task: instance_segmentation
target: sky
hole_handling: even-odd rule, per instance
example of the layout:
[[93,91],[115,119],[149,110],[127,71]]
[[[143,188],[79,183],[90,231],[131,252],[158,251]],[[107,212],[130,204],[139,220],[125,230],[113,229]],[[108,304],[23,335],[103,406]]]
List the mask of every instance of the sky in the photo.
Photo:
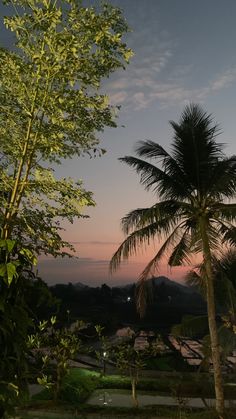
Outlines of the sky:
[[[84,210],[91,218],[77,220],[71,225],[65,224],[64,237],[75,245],[77,259],[56,259],[41,257],[38,266],[39,275],[48,283],[79,282],[96,286],[103,283],[113,286],[136,281],[143,268],[158,248],[158,243],[154,243],[123,264],[118,272],[110,278],[108,270],[109,260],[124,238],[119,221],[132,209],[148,206],[156,202],[157,198],[153,193],[144,191],[135,172],[128,166],[118,161],[119,156],[133,155],[136,141],[150,139],[159,143],[168,150],[173,134],[168,120],[178,121],[184,106],[192,102],[198,103],[219,122],[222,133],[218,141],[226,143],[226,154],[236,154],[235,130],[236,126],[236,27],[235,23],[236,9],[235,0],[162,0],[111,0],[110,3],[120,7],[131,29],[125,39],[128,46],[134,50],[134,56],[125,71],[120,70],[103,82],[103,90],[109,95],[111,103],[121,106],[117,129],[107,129],[100,135],[101,145],[108,151],[103,157],[94,159],[83,158],[66,161],[57,169],[58,175],[82,179],[86,189],[93,191],[96,207]],[[181,281],[189,267],[170,269],[163,261],[157,273]],[[1,38],[4,45],[11,45],[11,38],[1,26]],[[5,8],[1,3],[0,8],[1,19],[5,12]]]

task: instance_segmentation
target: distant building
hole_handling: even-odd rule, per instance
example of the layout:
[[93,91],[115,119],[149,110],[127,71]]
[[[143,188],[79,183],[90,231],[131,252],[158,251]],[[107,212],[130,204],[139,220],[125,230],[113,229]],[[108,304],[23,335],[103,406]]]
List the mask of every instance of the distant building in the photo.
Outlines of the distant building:
[[149,346],[149,344],[147,336],[140,336],[136,337],[134,344],[134,349],[137,350],[144,350],[148,348]]
[[116,333],[117,338],[118,337],[122,337],[120,338],[124,337],[127,338],[127,337],[131,338],[136,335],[135,334],[134,330],[133,330],[129,327],[123,327],[125,328],[118,329]]

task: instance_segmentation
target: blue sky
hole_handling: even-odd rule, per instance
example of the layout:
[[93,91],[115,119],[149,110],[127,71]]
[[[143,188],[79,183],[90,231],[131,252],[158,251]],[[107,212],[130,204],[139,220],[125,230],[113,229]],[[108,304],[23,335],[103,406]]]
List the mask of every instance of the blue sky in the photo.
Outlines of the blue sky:
[[[58,174],[82,179],[86,188],[93,191],[97,206],[87,211],[91,219],[76,221],[72,226],[66,225],[65,238],[74,242],[79,259],[71,260],[40,260],[39,271],[48,283],[57,282],[80,281],[92,284],[107,282],[111,285],[126,281],[135,280],[154,250],[155,244],[148,250],[124,265],[113,278],[109,278],[107,269],[108,261],[123,238],[120,228],[120,219],[130,210],[138,207],[147,206],[155,201],[155,197],[150,193],[145,192],[139,184],[137,175],[128,167],[117,161],[118,157],[132,154],[137,140],[151,139],[168,148],[173,137],[168,120],[178,120],[183,107],[190,102],[200,103],[208,113],[212,113],[223,131],[218,140],[227,144],[226,151],[228,155],[236,152],[235,134],[236,122],[236,27],[235,23],[236,9],[236,2],[232,0],[145,0],[112,0],[111,3],[122,8],[126,19],[132,30],[126,37],[126,42],[133,50],[135,54],[126,70],[117,72],[103,82],[103,90],[108,93],[113,104],[121,105],[117,129],[107,129],[101,136],[101,145],[108,151],[102,158],[92,159],[84,158],[65,162],[58,170]],[[159,272],[181,280],[181,271],[175,270],[170,273],[169,268],[163,265]],[[4,31],[2,41],[10,43],[8,36]],[[2,16],[3,5],[0,10]]]

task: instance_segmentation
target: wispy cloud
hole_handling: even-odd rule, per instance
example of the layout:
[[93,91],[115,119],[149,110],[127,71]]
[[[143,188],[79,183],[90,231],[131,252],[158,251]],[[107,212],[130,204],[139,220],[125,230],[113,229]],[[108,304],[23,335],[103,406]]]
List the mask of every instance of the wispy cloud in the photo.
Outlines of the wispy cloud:
[[[148,26],[144,23],[143,28],[133,33],[129,42],[129,46],[134,45],[135,54],[125,73],[122,71],[112,76],[110,81],[105,84],[112,104],[123,105],[126,107],[138,109],[147,107],[150,102],[150,93],[153,89],[153,85],[169,64],[173,54],[173,49],[175,44],[167,31],[160,31],[156,21]],[[145,17],[140,15],[142,21]],[[142,13],[144,12],[142,6]]]
[[[169,81],[165,82],[160,80],[156,77],[151,77],[152,70],[148,69],[135,69],[136,77],[123,77],[109,86],[111,92],[110,97],[112,103],[121,104],[125,107],[137,110],[144,109],[158,101],[160,107],[165,107],[170,105],[174,105],[178,103],[185,104],[186,102],[193,101],[204,102],[209,96],[232,86],[236,81],[236,67],[233,67],[218,75],[207,83],[207,85],[198,87],[186,87],[182,78],[177,76],[175,81],[174,77]],[[181,70],[179,67],[178,71],[181,76]],[[183,75],[187,70],[183,69]],[[139,71],[140,77],[136,76]],[[150,66],[153,64],[150,60]]]
[[230,87],[235,81],[236,79],[236,68],[234,67],[232,68],[227,70],[222,74],[218,76],[215,80],[213,80],[210,87],[212,91],[216,91],[221,90],[221,89]]
[[168,32],[159,30],[153,21],[149,28],[145,24],[143,29],[133,33],[131,40],[131,48],[134,44],[135,55],[130,64],[125,72],[121,71],[112,76],[105,86],[110,98],[111,104],[122,105],[123,109],[131,110],[139,110],[147,108],[157,102],[160,107],[165,107],[170,105],[183,104],[190,101],[204,102],[209,96],[232,86],[236,80],[236,65],[226,69],[219,73],[215,73],[211,76],[207,76],[204,82],[199,80],[198,69],[192,63],[186,62],[182,64],[179,61],[178,54],[181,47],[179,40],[173,39]]

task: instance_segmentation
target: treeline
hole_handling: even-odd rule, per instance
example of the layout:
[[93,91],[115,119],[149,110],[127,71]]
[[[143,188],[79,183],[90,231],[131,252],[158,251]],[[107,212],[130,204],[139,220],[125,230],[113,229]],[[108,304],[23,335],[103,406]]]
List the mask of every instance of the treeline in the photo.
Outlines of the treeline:
[[179,286],[170,280],[168,283],[152,280],[150,283],[150,301],[145,316],[141,319],[137,312],[135,298],[136,288],[135,284],[129,286],[119,287],[110,287],[106,284],[96,287],[83,286],[70,283],[66,284],[57,284],[50,289],[53,299],[59,302],[58,317],[64,322],[71,322],[79,318],[84,320],[102,324],[109,330],[117,328],[120,324],[137,323],[146,327],[148,326],[168,330],[174,324],[181,322],[182,317],[187,314],[198,315],[206,312],[206,304],[201,296],[195,290],[188,287]]

